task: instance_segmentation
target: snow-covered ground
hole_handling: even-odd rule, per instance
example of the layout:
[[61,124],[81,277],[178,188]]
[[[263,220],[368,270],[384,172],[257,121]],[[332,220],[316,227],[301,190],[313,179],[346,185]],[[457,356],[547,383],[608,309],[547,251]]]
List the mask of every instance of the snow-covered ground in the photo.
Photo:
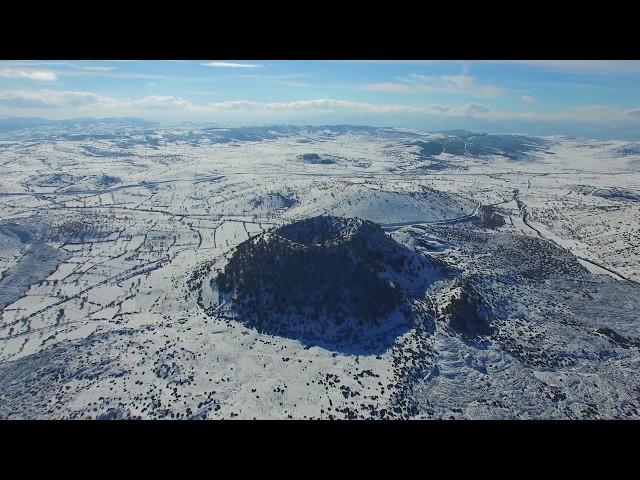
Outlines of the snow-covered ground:
[[[441,137],[381,129],[317,128],[251,132],[215,130],[216,138],[189,131],[163,131],[159,126],[153,135],[132,131],[105,137],[70,139],[58,134],[4,142],[0,154],[0,380],[0,418],[389,418],[565,418],[638,416],[638,353],[640,334],[640,218],[640,157],[620,154],[626,143],[557,138],[518,161],[499,155],[475,156],[441,153],[426,159],[414,142]],[[459,285],[448,278],[436,283],[421,301],[429,326],[417,326],[399,335],[385,352],[350,354],[258,332],[228,318],[206,315],[189,280],[198,269],[208,269],[240,243],[271,228],[317,215],[360,217],[381,224],[394,239],[478,278],[477,285],[492,299],[493,335],[478,342],[452,330],[439,312]],[[547,245],[567,254],[565,278],[541,275],[539,283],[503,254],[522,238],[527,239],[526,259],[539,259]],[[505,218],[505,225],[493,229],[481,224],[478,211],[488,205]],[[530,360],[541,351],[554,352],[562,347],[569,362]],[[597,308],[587,308],[559,295],[566,288],[565,297],[588,296],[598,299]],[[332,160],[324,163],[301,161],[308,153]]]

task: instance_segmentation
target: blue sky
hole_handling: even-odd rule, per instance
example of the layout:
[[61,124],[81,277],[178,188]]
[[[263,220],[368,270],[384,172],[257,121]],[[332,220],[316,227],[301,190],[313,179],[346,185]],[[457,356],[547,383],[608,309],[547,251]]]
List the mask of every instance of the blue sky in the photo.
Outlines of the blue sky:
[[540,135],[558,134],[602,138],[640,139],[640,61],[294,61],[203,60],[193,61],[0,61],[0,116],[33,116],[49,118],[132,116],[161,121],[206,121],[226,125],[278,123],[318,124],[347,123],[417,128],[429,130],[460,128],[490,132],[524,133]]

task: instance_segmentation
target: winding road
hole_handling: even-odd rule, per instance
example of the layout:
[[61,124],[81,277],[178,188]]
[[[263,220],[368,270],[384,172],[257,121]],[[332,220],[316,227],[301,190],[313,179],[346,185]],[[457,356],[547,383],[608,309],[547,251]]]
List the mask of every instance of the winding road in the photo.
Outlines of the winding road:
[[415,220],[403,222],[399,222],[383,224],[381,225],[384,230],[393,231],[405,226],[420,225],[424,225],[453,224],[471,220],[477,216],[479,210],[482,205],[479,201],[473,212],[456,218],[440,220]]
[[514,189],[514,199],[518,206],[522,219],[523,223],[540,237],[552,243],[558,247],[569,252],[577,258],[601,269],[606,271],[615,277],[632,283],[640,286],[640,283],[633,280],[606,266],[600,263],[581,256],[577,255],[567,248],[562,246],[552,239],[545,236],[529,222],[529,215],[526,204],[522,200],[518,189]]

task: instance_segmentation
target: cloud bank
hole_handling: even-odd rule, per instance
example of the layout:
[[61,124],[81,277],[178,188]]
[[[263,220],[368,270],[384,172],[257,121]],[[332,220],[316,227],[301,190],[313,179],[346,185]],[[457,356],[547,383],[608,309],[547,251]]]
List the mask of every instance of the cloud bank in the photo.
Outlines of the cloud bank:
[[475,77],[466,74],[454,75],[432,76],[417,74],[412,74],[406,77],[400,77],[398,82],[387,82],[366,84],[364,88],[374,91],[405,94],[432,93],[459,95],[474,97],[494,98],[500,96],[504,93],[503,89],[493,85],[479,83]]
[[478,129],[488,131],[518,131],[535,134],[562,134],[579,131],[578,126],[582,126],[585,132],[619,133],[640,138],[640,107],[624,110],[605,105],[584,105],[551,112],[499,110],[482,103],[468,103],[460,105],[361,102],[331,98],[309,99],[279,102],[266,102],[239,100],[205,103],[195,103],[179,96],[167,95],[150,95],[139,98],[119,99],[93,92],[41,89],[0,91],[0,114],[10,116],[43,116],[49,118],[69,118],[81,116],[107,117],[112,116],[134,116],[154,120],[202,120],[238,124],[267,123],[357,123],[392,126],[410,126],[441,129],[450,128]]
[[54,72],[42,70],[29,70],[10,68],[5,68],[0,71],[0,75],[4,77],[11,78],[25,78],[38,81],[53,81],[57,80],[57,76]]

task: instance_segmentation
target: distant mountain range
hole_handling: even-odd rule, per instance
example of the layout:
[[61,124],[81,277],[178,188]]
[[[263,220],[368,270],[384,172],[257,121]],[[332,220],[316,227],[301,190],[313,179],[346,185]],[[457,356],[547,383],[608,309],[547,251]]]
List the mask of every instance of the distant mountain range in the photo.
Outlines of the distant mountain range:
[[7,132],[31,128],[44,127],[58,127],[95,126],[105,126],[134,125],[144,127],[151,127],[157,123],[133,117],[111,117],[98,119],[89,117],[58,120],[54,120],[36,117],[9,117],[7,118],[0,118],[0,132]]

